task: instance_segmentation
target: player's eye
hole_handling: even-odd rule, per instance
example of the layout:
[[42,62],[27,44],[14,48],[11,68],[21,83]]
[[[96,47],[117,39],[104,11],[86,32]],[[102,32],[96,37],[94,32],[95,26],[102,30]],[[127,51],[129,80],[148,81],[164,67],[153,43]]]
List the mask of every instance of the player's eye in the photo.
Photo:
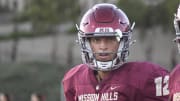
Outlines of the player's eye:
[[89,39],[91,40],[89,41],[96,43],[100,42],[101,38],[99,37],[94,37]]

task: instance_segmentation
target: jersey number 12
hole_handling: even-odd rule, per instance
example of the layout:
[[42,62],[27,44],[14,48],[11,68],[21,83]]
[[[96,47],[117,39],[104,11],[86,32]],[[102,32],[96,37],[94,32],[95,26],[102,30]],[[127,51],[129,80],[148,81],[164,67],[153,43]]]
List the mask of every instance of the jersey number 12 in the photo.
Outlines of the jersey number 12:
[[156,96],[164,96],[169,94],[168,86],[169,76],[167,75],[164,77],[159,77],[155,78],[154,83],[155,81],[156,89]]

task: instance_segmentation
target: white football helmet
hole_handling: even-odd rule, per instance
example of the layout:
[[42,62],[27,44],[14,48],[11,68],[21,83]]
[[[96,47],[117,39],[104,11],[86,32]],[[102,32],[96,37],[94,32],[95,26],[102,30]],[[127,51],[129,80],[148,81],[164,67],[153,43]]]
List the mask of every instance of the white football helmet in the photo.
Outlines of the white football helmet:
[[180,52],[180,3],[179,6],[177,10],[177,13],[175,15],[174,22],[174,26],[176,33],[176,38],[173,40],[177,43],[179,54]]

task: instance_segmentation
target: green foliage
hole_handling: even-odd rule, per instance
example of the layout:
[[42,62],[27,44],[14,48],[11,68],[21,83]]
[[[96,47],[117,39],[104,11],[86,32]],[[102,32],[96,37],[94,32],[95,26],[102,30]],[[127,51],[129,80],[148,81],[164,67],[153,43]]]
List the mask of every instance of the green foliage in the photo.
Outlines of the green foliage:
[[1,67],[0,70],[1,71],[0,76],[0,86],[1,84],[0,91],[2,92],[6,92],[12,95],[13,95],[13,101],[27,101],[31,100],[29,98],[31,94],[35,92],[44,94],[46,97],[46,101],[60,101],[60,84],[64,74],[66,70],[66,66],[62,66],[57,64],[46,63],[40,62],[30,62],[28,63],[20,63],[22,64],[14,63],[15,64],[7,63],[1,63],[0,66]]
[[119,7],[120,8],[125,12],[131,21],[131,23],[135,21],[137,26],[145,27],[144,26],[144,21],[145,17],[144,17],[146,14],[147,9],[148,9],[143,3],[141,0],[119,0],[118,4],[117,4]]
[[59,19],[60,17],[61,21],[74,21],[72,22],[76,21],[80,14],[80,4],[79,6],[80,3],[76,0],[57,0],[59,1],[58,5],[59,15],[60,13]]
[[31,3],[30,3],[28,8],[25,12],[26,16],[30,18],[29,19],[33,22],[48,23],[54,23],[58,22],[58,16],[59,16],[57,12],[57,5],[56,0],[32,0]]
[[30,4],[29,5],[23,14],[21,14],[18,18],[19,21],[29,20],[30,21],[33,23],[33,29],[35,33],[42,33],[43,29],[46,32],[50,31],[50,32],[54,30],[54,26],[55,26],[60,23],[67,21],[76,21],[76,20],[80,13],[80,7],[78,1],[66,0],[65,1],[59,0],[31,0]]
[[37,22],[41,22],[56,24],[60,22],[65,22],[63,21],[71,20],[74,16],[74,18],[76,17],[79,10],[77,1],[65,0],[67,1],[57,0],[32,0],[32,1],[29,7],[28,8],[26,13],[29,18],[34,22],[34,21]]
[[173,25],[174,15],[177,11],[178,5],[180,4],[179,0],[175,0],[169,1],[171,0],[165,0],[162,4],[158,5],[163,8],[161,9],[164,9],[164,14],[160,12],[159,16],[160,14],[161,16],[162,21],[161,19],[161,25],[162,25],[166,26],[164,27],[171,30],[172,31],[173,30],[174,31]]
[[173,24],[173,20],[174,16],[173,15],[176,11],[177,8],[179,4],[179,1],[177,0],[164,0],[163,2],[156,5],[145,5],[142,0],[120,0],[118,3],[119,7],[123,9],[128,16],[130,20],[135,20],[137,26],[141,28],[148,29],[146,28],[151,28],[151,27],[159,25],[163,27],[163,28],[167,30],[172,29]]

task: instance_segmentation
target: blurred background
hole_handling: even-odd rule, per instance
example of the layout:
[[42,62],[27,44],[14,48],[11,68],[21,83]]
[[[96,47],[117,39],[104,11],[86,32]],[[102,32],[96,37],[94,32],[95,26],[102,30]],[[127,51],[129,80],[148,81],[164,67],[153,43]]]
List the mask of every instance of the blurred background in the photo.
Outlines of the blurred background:
[[65,72],[74,66],[82,62],[79,47],[76,43],[77,35],[75,24],[79,24],[81,18],[84,13],[95,4],[104,2],[116,4],[120,8],[127,14],[131,22],[136,22],[133,39],[137,42],[131,46],[130,51],[129,61],[151,61],[160,65],[169,70],[171,70],[175,65],[179,63],[180,58],[178,55],[176,44],[172,41],[175,37],[175,33],[173,26],[174,13],[176,13],[179,4],[179,0],[0,0],[0,92],[9,93],[12,97],[13,101],[29,101],[31,93],[39,93],[45,95],[46,101],[64,101],[61,86],[61,81]]

